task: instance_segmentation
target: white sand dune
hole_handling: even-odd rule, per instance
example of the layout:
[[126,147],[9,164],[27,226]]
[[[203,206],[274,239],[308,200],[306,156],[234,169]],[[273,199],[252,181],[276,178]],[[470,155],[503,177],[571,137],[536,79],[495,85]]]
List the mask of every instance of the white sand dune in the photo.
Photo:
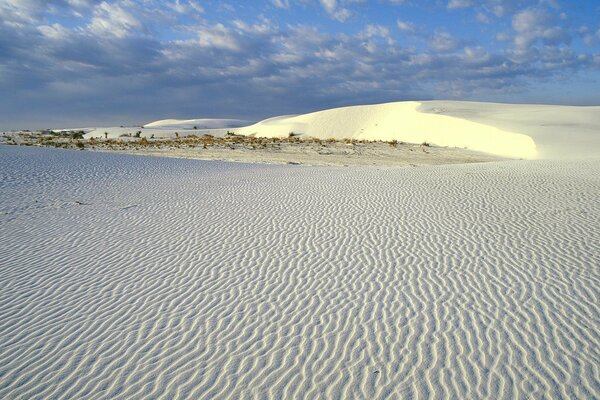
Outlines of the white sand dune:
[[6,146],[0,149],[0,398],[23,399],[324,398],[396,398],[497,399],[546,398],[591,399],[600,397],[600,159],[547,161],[512,161],[469,165],[393,168],[334,168],[225,163]]
[[374,140],[397,140],[412,143],[428,142],[440,146],[465,147],[473,150],[486,152],[502,156],[532,158],[536,155],[534,141],[525,134],[502,130],[493,126],[445,115],[419,112],[420,102],[397,102],[382,104],[339,108],[291,117],[272,118],[248,127],[241,128],[235,131],[246,135],[253,134],[263,136],[276,136],[287,135],[291,132],[322,138],[348,138]]
[[171,138],[176,136],[176,132],[183,136],[193,134],[198,134],[209,133],[219,135],[223,135],[232,128],[248,125],[248,121],[237,119],[218,119],[202,118],[200,119],[192,119],[186,120],[168,119],[151,122],[140,126],[98,127],[90,127],[78,129],[69,129],[70,131],[75,130],[83,130],[86,138],[102,138],[107,137],[113,139],[128,135],[134,136],[138,132],[140,132],[140,136],[148,138],[152,137]]
[[[334,138],[338,139],[379,140],[388,141],[395,140],[411,143],[427,142],[434,145],[463,148],[509,158],[542,159],[594,157],[600,147],[600,107],[586,107],[446,101],[428,101],[424,102],[398,102],[337,108],[300,115],[273,117],[248,126],[240,126],[245,122],[241,120],[207,119],[185,120],[162,120],[146,124],[141,131],[142,137],[174,137],[177,130],[179,135],[194,134],[225,135],[228,130],[237,134],[267,137],[287,137],[290,133],[324,139]],[[95,128],[87,131],[86,137],[102,137],[105,131],[111,139],[135,131],[130,128]],[[199,129],[191,130],[194,126]]]
[[238,127],[243,126],[248,124],[248,121],[236,119],[213,119],[204,118],[200,119],[192,119],[186,120],[168,119],[156,121],[144,125],[144,128],[182,129],[192,129],[195,127],[198,129],[218,129]]
[[427,142],[440,146],[462,147],[506,157],[531,159],[536,158],[576,157],[597,152],[600,145],[600,107],[576,107],[446,101],[398,102],[382,104],[345,107],[296,116],[271,118],[248,127],[241,128],[235,131],[247,135],[252,134],[262,136],[284,136],[291,132],[323,138],[348,138],[389,141],[394,139],[411,143]]
[[546,105],[512,104],[447,101],[430,101],[422,103],[418,110],[422,112],[434,113],[467,120],[499,128],[506,131],[523,133],[530,137],[534,140],[539,158],[570,158],[597,157],[600,153],[600,106],[566,106]]

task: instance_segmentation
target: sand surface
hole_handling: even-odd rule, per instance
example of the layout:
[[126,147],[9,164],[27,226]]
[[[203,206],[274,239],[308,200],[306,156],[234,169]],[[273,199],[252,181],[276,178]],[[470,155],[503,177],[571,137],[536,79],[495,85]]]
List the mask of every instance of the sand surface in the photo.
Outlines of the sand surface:
[[234,162],[280,164],[291,164],[317,166],[412,166],[475,163],[505,160],[505,158],[488,154],[464,149],[430,146],[425,146],[417,144],[399,144],[393,145],[383,142],[349,143],[341,142],[324,142],[320,144],[312,142],[305,142],[268,144],[264,147],[245,143],[214,146],[203,148],[200,144],[190,148],[186,145],[160,146],[144,146],[128,145],[121,148],[115,145],[110,148],[98,145],[88,148],[92,150],[107,151],[116,151],[129,154],[206,160],[217,160]]
[[600,397],[600,160],[514,161],[448,166],[343,168],[227,163],[8,146],[0,148],[0,399],[247,398],[449,398],[541,398],[590,399]]

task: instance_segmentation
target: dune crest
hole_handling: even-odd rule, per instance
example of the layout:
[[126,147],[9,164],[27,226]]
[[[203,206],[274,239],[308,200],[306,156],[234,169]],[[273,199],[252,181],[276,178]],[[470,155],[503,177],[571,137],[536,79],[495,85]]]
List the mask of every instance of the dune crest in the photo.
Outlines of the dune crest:
[[236,132],[241,134],[274,137],[287,135],[290,133],[303,134],[324,139],[330,138],[343,139],[348,138],[362,140],[395,140],[416,143],[427,142],[438,146],[465,147],[469,149],[507,157],[520,158],[536,158],[536,147],[532,138],[520,132],[503,130],[496,127],[462,118],[447,115],[419,112],[420,102],[395,102],[382,104],[354,106],[325,110],[297,116],[271,118],[250,126],[237,129]]
[[249,122],[248,121],[236,119],[224,119],[202,118],[197,119],[190,119],[186,120],[172,119],[167,119],[155,121],[144,125],[145,128],[161,128],[165,129],[169,128],[178,129],[192,129],[196,128],[201,129],[220,129],[232,127],[237,127],[245,125]]

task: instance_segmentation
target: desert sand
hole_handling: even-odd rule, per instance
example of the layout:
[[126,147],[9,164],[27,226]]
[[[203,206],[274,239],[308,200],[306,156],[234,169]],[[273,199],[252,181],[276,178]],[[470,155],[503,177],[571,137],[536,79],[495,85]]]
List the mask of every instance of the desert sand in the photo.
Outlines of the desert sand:
[[[0,398],[23,399],[70,398],[116,399],[137,398],[390,398],[578,398],[600,398],[600,255],[600,162],[597,108],[520,105],[496,106],[490,104],[433,102],[381,106],[429,120],[432,130],[397,133],[442,146],[462,145],[494,154],[526,159],[467,164],[406,167],[273,165],[194,160],[0,145]],[[347,127],[364,126],[348,136],[373,135],[366,127],[385,123],[384,112],[338,109],[315,115],[285,117],[235,129],[238,134],[252,135],[264,124],[272,134],[330,135],[327,113],[336,121],[356,114]],[[445,136],[442,125],[466,128],[461,134]],[[543,121],[531,116],[539,108]],[[476,137],[477,128],[489,142]]]

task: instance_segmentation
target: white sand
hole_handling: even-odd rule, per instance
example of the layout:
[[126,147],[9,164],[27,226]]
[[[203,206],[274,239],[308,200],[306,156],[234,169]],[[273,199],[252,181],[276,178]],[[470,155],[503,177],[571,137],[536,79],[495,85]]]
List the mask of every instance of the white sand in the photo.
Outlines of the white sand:
[[[407,144],[399,144],[395,146],[385,143],[373,142],[363,143],[327,142],[317,143],[305,141],[296,143],[282,143],[260,146],[244,144],[225,146],[212,146],[205,149],[199,145],[191,148],[184,145],[179,147],[165,146],[161,147],[128,145],[121,148],[115,145],[111,151],[117,151],[129,154],[206,160],[217,160],[235,162],[279,164],[298,164],[316,166],[408,166],[456,164],[496,161],[504,160],[504,158],[484,153],[455,148],[431,147]],[[106,148],[96,145],[92,150],[106,151]]]
[[[323,139],[334,138],[338,139],[379,140],[388,141],[395,140],[411,143],[427,142],[435,145],[462,148],[504,157],[531,159],[580,158],[586,156],[593,156],[598,153],[598,132],[600,128],[600,107],[584,107],[444,101],[399,102],[338,108],[301,115],[273,117],[250,126],[234,127],[244,124],[241,120],[204,119],[190,120],[162,120],[144,125],[144,129],[139,129],[143,137],[174,137],[176,130],[179,135],[194,134],[224,135],[228,131],[239,134],[266,137],[286,137],[291,133]],[[139,130],[131,128],[88,128],[86,137],[103,137],[104,131],[112,138]],[[194,126],[199,129],[190,130]]]
[[216,119],[202,118],[200,119],[193,119],[185,120],[169,119],[156,121],[143,125],[144,128],[181,129],[194,129],[195,126],[198,129],[218,129],[238,127],[247,125],[248,121],[236,119]]
[[600,269],[600,160],[524,161],[410,168],[316,167],[239,164],[4,146],[0,150],[0,399],[255,398],[491,398],[598,398],[600,394]]
[[315,137],[326,138],[332,137],[338,139],[349,138],[373,140],[397,140],[412,143],[428,142],[440,146],[466,147],[472,150],[481,151],[507,157],[532,158],[536,155],[534,141],[526,134],[498,129],[493,126],[445,115],[419,112],[420,102],[397,102],[365,106],[345,107],[292,117],[273,118],[248,127],[241,128],[235,131],[247,135],[254,134],[260,136],[279,136],[293,132]]
[[[598,108],[441,102],[401,103],[330,110],[294,117],[281,117],[237,129],[237,133],[286,136],[291,131],[305,135],[430,142],[537,160],[517,160],[479,164],[412,167],[317,167],[228,163],[9,146],[0,148],[0,399],[250,398],[444,398],[449,399],[600,398],[600,144]],[[175,133],[163,128],[189,122],[165,121],[142,132]]]

